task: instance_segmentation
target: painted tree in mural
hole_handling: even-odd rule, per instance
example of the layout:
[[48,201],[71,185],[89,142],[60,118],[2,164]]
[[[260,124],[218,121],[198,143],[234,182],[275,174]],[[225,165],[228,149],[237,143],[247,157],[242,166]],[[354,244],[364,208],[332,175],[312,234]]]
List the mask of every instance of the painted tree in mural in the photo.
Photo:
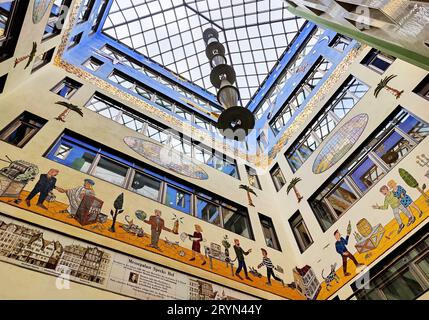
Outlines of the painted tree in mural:
[[84,115],[81,108],[73,104],[66,102],[59,101],[55,103],[57,104],[66,107],[66,109],[56,118],[55,119],[62,122],[66,122],[65,120],[68,115],[71,111],[78,113],[82,118]]
[[377,86],[374,93],[375,97],[378,98],[378,96],[383,89],[385,89],[392,94],[398,99],[400,98],[404,91],[403,90],[401,91],[392,87],[388,85],[391,80],[397,77],[397,75],[391,75],[384,78],[383,78]]
[[29,55],[24,56],[20,58],[16,58],[14,66],[14,68],[20,63],[28,59],[27,63],[24,69],[27,69],[30,65],[36,55],[37,51],[37,43],[33,41],[33,45],[32,50]]
[[179,232],[180,223],[181,224],[183,224],[183,219],[185,218],[181,217],[180,218],[175,214],[173,214],[173,216],[172,220],[174,221],[173,232],[174,234],[178,234]]
[[420,187],[419,183],[417,181],[409,172],[402,168],[400,168],[399,171],[399,173],[401,177],[409,187],[417,189],[424,197],[429,204],[429,197],[426,193],[425,191],[426,187],[426,184],[424,184]]
[[303,197],[299,192],[296,186],[298,183],[302,181],[302,179],[300,178],[294,178],[290,183],[287,188],[287,194],[289,194],[291,190],[294,190],[294,192],[297,198],[298,202],[299,204],[303,198]]
[[111,214],[113,221],[112,220],[112,225],[109,230],[109,231],[114,232],[116,232],[115,226],[116,224],[117,216],[123,213],[124,212],[123,208],[124,200],[124,195],[125,194],[121,193],[114,202],[114,207],[115,211],[111,210],[110,214]]
[[247,192],[248,202],[249,206],[255,207],[254,206],[251,195],[252,194],[256,196],[257,196],[256,192],[250,187],[242,184],[242,185],[239,186],[239,188],[246,191]]

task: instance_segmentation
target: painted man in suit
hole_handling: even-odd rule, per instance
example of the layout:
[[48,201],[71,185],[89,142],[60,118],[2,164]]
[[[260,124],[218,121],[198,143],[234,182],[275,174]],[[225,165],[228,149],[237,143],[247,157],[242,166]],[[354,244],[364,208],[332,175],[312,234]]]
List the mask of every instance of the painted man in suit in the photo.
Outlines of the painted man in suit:
[[236,254],[236,258],[238,262],[238,267],[235,273],[235,274],[240,280],[244,280],[243,279],[240,275],[241,270],[244,270],[245,278],[250,281],[252,281],[252,280],[248,275],[247,267],[245,261],[245,256],[246,256],[252,252],[252,248],[247,251],[243,250],[238,239],[234,239],[234,249]]
[[162,251],[161,250],[158,245],[161,233],[164,230],[170,232],[172,232],[172,230],[165,227],[165,223],[163,219],[161,218],[161,214],[162,214],[160,210],[155,210],[154,215],[150,216],[149,220],[144,222],[146,223],[150,225],[151,225],[151,242],[148,246],[156,249],[160,251]]
[[61,188],[57,188],[56,185],[57,180],[56,177],[59,173],[60,170],[52,169],[46,174],[41,174],[39,180],[33,189],[27,197],[26,202],[27,206],[31,207],[31,200],[38,194],[40,194],[38,199],[37,206],[45,210],[49,209],[43,204],[51,191],[55,190],[62,190]]

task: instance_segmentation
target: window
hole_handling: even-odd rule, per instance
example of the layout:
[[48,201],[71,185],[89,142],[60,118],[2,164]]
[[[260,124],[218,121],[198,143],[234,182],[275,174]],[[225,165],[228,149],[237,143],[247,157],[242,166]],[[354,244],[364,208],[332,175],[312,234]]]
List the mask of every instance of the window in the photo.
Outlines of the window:
[[6,74],[0,77],[0,94],[3,93],[6,83],[6,82],[8,75],[9,74]]
[[170,207],[181,211],[189,214],[191,209],[191,197],[190,193],[170,185],[167,188],[167,192],[166,197],[165,204]]
[[35,57],[33,67],[31,72],[33,73],[49,63],[52,59],[55,49],[56,48],[52,48],[52,49],[40,55]]
[[45,28],[43,39],[47,39],[56,35],[60,34],[61,31],[66,18],[66,16],[71,4],[71,0],[55,0],[52,6],[48,22]]
[[249,185],[258,189],[262,190],[258,175],[257,176],[256,170],[248,166],[246,166],[247,175],[248,177]]
[[84,62],[83,66],[89,70],[94,72],[98,71],[103,64],[104,63],[100,60],[93,57],[92,57],[88,59],[88,60]]
[[220,211],[221,209],[219,205],[203,198],[201,197],[197,197],[196,210],[196,216],[201,219],[212,224],[219,226],[221,226],[221,218]]
[[225,229],[247,238],[253,239],[253,233],[251,227],[249,216],[245,212],[241,211],[234,207],[227,205],[223,205],[222,211],[223,225]]
[[92,32],[96,32],[98,29],[103,18],[103,15],[107,7],[108,3],[108,1],[106,0],[102,0],[101,4],[96,15],[96,20],[95,18],[92,26],[91,29]]
[[25,17],[29,3],[29,1],[17,0],[5,0],[0,2],[0,61],[2,61],[12,56],[13,56],[18,39]]
[[120,186],[124,186],[125,181],[128,172],[128,168],[112,160],[102,157],[101,157],[98,162],[93,171],[93,175],[101,179],[112,183]]
[[412,91],[415,93],[428,100],[429,100],[429,73],[418,86]]
[[74,80],[69,78],[65,78],[65,79],[52,89],[51,91],[55,93],[64,98],[69,99],[73,96],[82,85],[83,84],[81,84]]
[[301,108],[307,99],[310,94],[324,77],[328,71],[332,67],[332,63],[327,60],[321,57],[306,77],[298,87],[294,94],[290,97],[288,102],[282,107],[280,111],[273,119],[270,123],[270,125],[275,135],[279,134],[293,116],[297,110]]
[[300,138],[289,149],[285,154],[292,171],[296,172],[341,121],[369,90],[369,87],[351,75],[335,94],[317,117],[311,122],[306,130],[304,130]]
[[4,129],[0,133],[0,140],[4,142],[8,143],[20,148],[24,147],[48,121],[28,112],[25,112],[15,120]]
[[[171,80],[156,72],[148,68],[140,62],[118,51],[109,45],[106,45],[99,50],[100,55],[106,55],[113,60],[113,64],[117,64],[120,63],[125,66],[132,68],[137,71],[142,73],[145,76],[155,80],[169,88],[172,89],[181,94],[188,99],[193,100],[185,103],[192,107],[196,104],[210,112],[219,112],[220,108],[219,106],[212,105],[212,103],[197,96],[192,92],[179,85]],[[110,80],[114,81],[113,79]]]
[[278,164],[276,164],[270,171],[270,173],[276,189],[278,192],[286,183],[286,181],[282,172]]
[[290,225],[296,240],[301,253],[302,253],[312,245],[313,241],[313,240],[300,212],[298,211],[289,219],[289,223]]
[[80,33],[75,35],[70,38],[68,49],[70,49],[74,47],[80,43],[82,39],[83,35],[83,32]]
[[372,267],[369,281],[358,289],[356,283],[352,283],[352,287],[355,292],[353,296],[359,300],[414,300],[429,290],[429,244],[428,229],[427,226],[414,235],[398,248],[393,251],[373,268]]
[[385,54],[380,51],[375,49],[371,49],[371,50],[367,56],[365,57],[361,63],[367,66],[373,70],[381,74],[385,72],[395,60],[396,58],[392,57],[392,56]]
[[304,59],[311,51],[315,45],[319,40],[320,36],[324,33],[323,29],[316,27],[312,32],[311,36],[299,50],[286,68],[284,73],[280,75],[270,91],[266,96],[266,97],[259,105],[255,114],[256,119],[261,119],[265,112],[276,104],[276,99],[278,95],[284,87],[286,82],[298,71],[298,69],[302,64]]
[[144,173],[136,172],[133,179],[131,186],[132,191],[151,199],[159,201],[160,200],[161,182],[160,180],[156,179],[145,174]]
[[259,217],[263,232],[266,244],[268,247],[281,251],[281,249],[276,233],[272,220],[272,219],[264,215],[260,214],[259,213]]
[[76,23],[81,23],[86,22],[89,18],[91,14],[91,12],[95,3],[95,0],[84,0],[81,5],[79,14],[78,15],[78,22]]
[[373,135],[365,141],[355,154],[346,161],[309,200],[309,202],[324,232],[333,224],[355,203],[373,186],[383,177],[396,165],[417,145],[429,134],[429,125],[410,114],[405,109],[399,108],[386,120],[382,127],[374,131]]
[[350,44],[351,43],[351,39],[347,37],[341,35],[337,35],[330,46],[331,47],[341,52],[344,52]]

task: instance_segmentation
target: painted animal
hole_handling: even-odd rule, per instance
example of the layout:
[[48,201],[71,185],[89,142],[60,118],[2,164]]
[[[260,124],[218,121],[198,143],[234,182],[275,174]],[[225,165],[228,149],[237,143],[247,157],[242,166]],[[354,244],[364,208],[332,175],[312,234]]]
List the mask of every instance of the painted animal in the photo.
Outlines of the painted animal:
[[324,280],[326,285],[326,289],[329,291],[330,286],[331,288],[331,283],[334,281],[336,281],[336,283],[339,283],[339,277],[336,273],[336,269],[337,265],[336,263],[332,265],[331,266],[331,270],[327,277],[324,277],[324,268],[322,271],[322,277]]

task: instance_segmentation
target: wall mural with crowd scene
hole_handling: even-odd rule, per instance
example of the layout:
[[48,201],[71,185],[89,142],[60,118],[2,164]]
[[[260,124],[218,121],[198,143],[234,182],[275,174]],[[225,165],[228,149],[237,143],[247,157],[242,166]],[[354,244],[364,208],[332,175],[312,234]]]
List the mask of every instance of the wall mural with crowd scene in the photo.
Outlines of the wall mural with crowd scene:
[[[318,276],[310,265],[294,268],[288,276],[277,261],[273,262],[265,248],[243,248],[239,239],[230,239],[226,234],[218,239],[207,239],[204,235],[204,222],[192,225],[192,231],[186,217],[174,216],[164,216],[160,209],[153,212],[147,212],[142,208],[136,208],[134,212],[125,212],[126,194],[120,193],[112,202],[97,198],[95,191],[96,183],[92,177],[85,178],[82,185],[70,188],[59,187],[65,181],[60,178],[60,169],[53,168],[46,173],[40,172],[38,166],[28,161],[13,160],[6,156],[5,165],[0,171],[0,201],[62,222],[160,254],[195,267],[203,269],[289,299],[327,299],[382,254],[429,216],[429,197],[426,192],[426,185],[420,182],[405,169],[399,168],[398,173],[399,179],[390,181],[380,188],[380,201],[383,205],[373,204],[372,210],[392,210],[393,219],[386,225],[377,224],[373,226],[367,218],[361,219],[354,229],[350,223],[344,234],[341,230],[336,230],[333,236],[334,249],[342,258],[330,265]],[[252,266],[246,263],[249,255],[260,255],[260,264]],[[407,193],[413,187],[421,192],[421,197],[413,200]],[[63,194],[68,200],[67,204],[57,200],[58,194]],[[32,181],[36,182],[32,188],[27,188]],[[293,282],[286,283],[291,277]],[[419,159],[426,159],[424,154]]]

